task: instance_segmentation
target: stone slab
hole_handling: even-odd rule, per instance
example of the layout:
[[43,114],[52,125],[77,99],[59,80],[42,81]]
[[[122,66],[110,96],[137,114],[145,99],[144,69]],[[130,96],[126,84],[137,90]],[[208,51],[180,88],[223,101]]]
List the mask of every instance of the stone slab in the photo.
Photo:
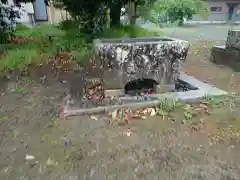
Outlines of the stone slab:
[[195,103],[200,102],[200,99],[206,96],[219,96],[228,95],[228,93],[227,92],[217,88],[214,86],[203,82],[191,76],[182,73],[180,76],[180,80],[184,81],[189,84],[193,86],[199,88],[196,90],[192,90],[185,92],[174,92],[158,94],[154,94],[134,97],[126,96],[119,98],[121,100],[126,102],[126,103],[118,105],[105,106],[103,107],[75,109],[71,108],[72,107],[65,106],[62,113],[64,118],[71,116],[87,115],[99,113],[103,113],[111,111],[115,109],[126,108],[135,109],[153,106],[160,104],[163,100],[167,99],[180,100],[187,102]]

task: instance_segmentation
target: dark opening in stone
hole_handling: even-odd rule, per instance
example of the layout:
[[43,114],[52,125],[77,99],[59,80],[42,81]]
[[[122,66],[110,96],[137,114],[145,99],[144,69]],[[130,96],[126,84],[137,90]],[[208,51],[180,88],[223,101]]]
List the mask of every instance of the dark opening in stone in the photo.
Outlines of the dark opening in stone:
[[198,90],[198,88],[182,80],[178,79],[175,85],[175,88],[176,92],[184,92],[192,90]]
[[155,91],[155,87],[157,84],[157,82],[155,80],[151,79],[136,79],[138,80],[134,80],[127,83],[124,88],[126,94],[129,95],[135,96],[136,95],[150,94],[154,92]]

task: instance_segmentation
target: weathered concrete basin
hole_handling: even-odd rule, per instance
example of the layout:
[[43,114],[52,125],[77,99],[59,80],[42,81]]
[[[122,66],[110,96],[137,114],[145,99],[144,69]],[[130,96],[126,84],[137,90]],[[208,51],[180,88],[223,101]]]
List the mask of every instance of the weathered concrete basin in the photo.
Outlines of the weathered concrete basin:
[[151,79],[155,81],[157,86],[157,91],[170,91],[175,88],[175,83],[178,78],[180,74],[179,72],[180,64],[184,62],[186,58],[189,47],[189,43],[186,41],[164,37],[165,38],[157,37],[149,37],[145,38],[139,38],[117,39],[96,39],[94,42],[94,48],[97,61],[100,60],[99,64],[102,68],[103,72],[102,77],[103,86],[105,90],[123,90],[126,84],[132,81],[140,79]]

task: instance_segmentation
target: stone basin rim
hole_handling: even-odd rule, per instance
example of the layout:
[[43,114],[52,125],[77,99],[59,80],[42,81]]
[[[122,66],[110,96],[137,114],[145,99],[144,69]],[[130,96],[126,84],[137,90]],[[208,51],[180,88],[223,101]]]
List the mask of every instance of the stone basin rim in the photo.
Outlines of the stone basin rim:
[[185,40],[179,39],[174,38],[165,36],[164,37],[154,36],[150,36],[148,37],[127,38],[108,38],[96,39],[94,40],[94,44],[150,44],[167,43],[176,43],[176,42],[180,44],[185,43],[185,44],[189,44],[189,42]]

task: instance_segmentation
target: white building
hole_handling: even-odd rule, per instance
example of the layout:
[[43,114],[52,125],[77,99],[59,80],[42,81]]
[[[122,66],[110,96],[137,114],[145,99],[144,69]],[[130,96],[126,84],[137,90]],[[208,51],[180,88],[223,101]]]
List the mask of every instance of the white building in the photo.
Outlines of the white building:
[[[35,2],[33,3],[21,3],[25,10],[26,11],[22,13],[22,18],[21,16],[20,22],[24,24],[32,24],[35,22],[43,21],[52,23],[56,23],[67,18],[68,14],[66,11],[52,7],[47,7],[44,0],[35,0]],[[8,0],[8,4],[10,5],[15,3],[14,0]]]

